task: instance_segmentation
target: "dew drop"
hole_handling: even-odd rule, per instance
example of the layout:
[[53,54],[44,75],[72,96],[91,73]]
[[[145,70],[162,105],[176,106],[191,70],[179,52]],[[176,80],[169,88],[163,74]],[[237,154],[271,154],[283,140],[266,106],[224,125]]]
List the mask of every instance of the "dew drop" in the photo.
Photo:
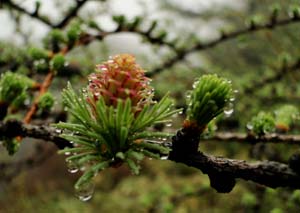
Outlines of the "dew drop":
[[67,156],[71,154],[70,152],[65,152],[64,154]]
[[231,115],[234,111],[232,102],[231,104],[230,102],[224,109],[224,113],[227,117],[231,116]]
[[82,201],[87,201],[91,199],[94,192],[94,184],[91,182],[87,182],[89,183],[86,183],[82,185],[77,189],[76,190],[76,196]]
[[74,161],[69,161],[71,160],[67,161],[67,164],[68,170],[70,173],[74,173],[78,172],[79,169],[77,165]]
[[230,116],[233,112],[234,111],[232,107],[231,109],[226,109],[225,108],[224,113],[226,116]]
[[251,131],[253,129],[253,125],[250,123],[249,123],[246,125],[247,129]]
[[59,134],[63,133],[62,132],[62,130],[60,129],[56,129],[55,132]]
[[178,112],[179,115],[182,115],[183,113],[183,111]]
[[168,158],[168,156],[163,156],[159,159],[163,160],[167,160]]
[[231,101],[232,101],[232,102],[236,100],[234,99],[236,98],[232,97],[228,100]]
[[166,125],[167,127],[171,127],[172,125],[172,123],[167,123]]

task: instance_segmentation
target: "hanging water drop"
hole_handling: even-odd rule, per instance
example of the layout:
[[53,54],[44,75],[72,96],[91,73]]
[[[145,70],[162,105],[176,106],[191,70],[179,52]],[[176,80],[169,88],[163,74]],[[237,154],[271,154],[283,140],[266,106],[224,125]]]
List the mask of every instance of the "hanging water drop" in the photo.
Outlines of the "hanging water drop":
[[83,184],[77,189],[76,190],[76,196],[82,201],[87,201],[91,199],[94,192],[94,184],[92,182],[88,182]]
[[77,165],[74,161],[69,161],[71,160],[67,161],[67,164],[68,170],[70,173],[74,173],[78,172],[79,169]]
[[63,133],[62,132],[62,130],[60,129],[56,129],[55,132],[59,134]]
[[226,106],[224,110],[224,113],[227,117],[232,116],[230,115],[234,112],[233,105],[232,103],[229,103],[228,106]]
[[159,159],[163,160],[167,160],[168,158],[167,154],[166,156],[161,156],[161,158]]
[[254,128],[253,127],[252,123],[248,123],[246,126],[249,131],[250,131]]
[[171,127],[172,125],[172,123],[167,123],[166,125],[167,127]]
[[67,156],[71,154],[71,152],[66,151],[68,152],[63,153]]

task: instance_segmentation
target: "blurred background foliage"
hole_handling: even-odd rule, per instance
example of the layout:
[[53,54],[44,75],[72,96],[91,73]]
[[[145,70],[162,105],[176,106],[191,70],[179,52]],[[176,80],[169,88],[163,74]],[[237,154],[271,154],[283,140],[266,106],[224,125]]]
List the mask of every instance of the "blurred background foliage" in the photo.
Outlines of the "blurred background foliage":
[[[197,170],[168,161],[144,160],[140,176],[133,176],[127,168],[109,169],[96,177],[95,193],[92,199],[86,203],[78,200],[74,194],[73,185],[78,176],[68,173],[63,156],[58,156],[54,145],[26,139],[21,145],[19,152],[13,157],[9,157],[4,149],[0,151],[0,168],[3,172],[4,164],[12,165],[7,173],[0,172],[0,212],[183,212],[270,212],[275,213],[300,211],[300,190],[279,189],[274,190],[240,180],[236,187],[230,194],[219,194],[209,187],[209,179]],[[298,22],[267,30],[247,33],[203,51],[195,51],[174,65],[153,76],[153,85],[156,89],[157,99],[169,91],[176,102],[176,107],[185,107],[187,90],[191,90],[194,79],[204,74],[215,73],[231,80],[237,92],[233,113],[229,116],[221,116],[216,122],[219,130],[245,132],[247,123],[261,111],[272,112],[287,103],[295,106],[299,109],[300,95],[299,74],[297,69],[287,71],[283,68],[297,62],[300,56],[299,39],[300,26]],[[187,49],[200,41],[204,43],[219,38],[222,32],[230,32],[247,27],[254,20],[260,23],[269,20],[274,10],[278,10],[278,19],[290,17],[292,8],[300,5],[298,0],[278,0],[184,1],[170,0],[158,1],[136,0],[126,1],[114,0],[88,2],[66,28],[75,23],[79,23],[82,29],[95,33],[88,27],[92,20],[105,31],[114,31],[118,24],[112,20],[112,16],[123,15],[131,22],[137,15],[142,21],[138,28],[147,31],[153,20],[157,20],[157,26],[152,33],[156,37],[162,36],[164,41],[171,42],[179,49]],[[87,44],[73,48],[66,56],[67,64],[58,74],[50,88],[56,99],[53,112],[60,112],[63,108],[60,101],[60,92],[69,80],[78,86],[87,84],[86,76],[94,70],[95,64],[101,63],[111,55],[125,52],[134,54],[139,64],[148,71],[152,71],[174,55],[172,47],[164,45],[154,44],[138,33],[118,32]],[[51,28],[33,17],[29,17],[3,3],[0,10],[0,73],[10,71],[24,74],[40,81],[48,70],[43,63],[34,61],[29,53],[29,48],[46,46]],[[288,158],[298,147],[293,145],[275,144],[258,144],[254,145],[233,143],[207,142],[200,145],[201,150],[217,155],[248,160],[268,159],[286,162]],[[40,15],[47,17],[52,22],[59,22],[74,4],[73,0],[63,1],[41,1]],[[30,0],[20,1],[12,1],[29,11],[34,11],[35,2]],[[55,122],[65,115],[58,113],[46,120],[36,120],[35,123],[48,123]],[[171,128],[166,128],[167,132],[180,128],[182,118],[178,117]],[[299,124],[294,123],[290,131],[299,134]],[[23,161],[30,164],[16,164]],[[13,165],[24,165],[17,168]],[[274,80],[263,81],[270,78]]]

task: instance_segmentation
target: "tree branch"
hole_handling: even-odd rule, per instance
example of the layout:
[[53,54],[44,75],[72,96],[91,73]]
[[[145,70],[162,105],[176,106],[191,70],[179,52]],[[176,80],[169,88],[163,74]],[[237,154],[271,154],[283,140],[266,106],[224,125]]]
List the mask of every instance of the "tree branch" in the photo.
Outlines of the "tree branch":
[[267,77],[258,82],[254,82],[250,87],[246,88],[245,88],[244,92],[247,94],[252,94],[252,93],[268,84],[278,81],[279,81],[289,72],[295,71],[299,69],[300,67],[300,59],[298,59],[294,64],[288,65],[283,65],[280,70],[277,71],[273,76],[269,77]]
[[52,28],[53,28],[56,26],[52,23],[51,23],[47,17],[40,16],[38,13],[34,12],[30,12],[21,7],[10,0],[3,0],[5,1],[1,3],[4,5],[7,5],[11,8],[22,13],[27,15],[38,20]]
[[70,10],[67,15],[65,15],[63,19],[59,22],[56,24],[51,23],[47,17],[40,16],[37,12],[38,11],[30,12],[16,4],[12,1],[10,0],[6,0],[2,3],[7,5],[13,9],[27,15],[40,21],[52,28],[64,28],[69,22],[72,18],[76,17],[78,12],[80,9],[88,0],[76,0],[76,4],[75,7]]
[[275,19],[270,19],[270,21],[262,24],[257,24],[251,25],[245,28],[246,29],[241,29],[231,32],[232,33],[222,34],[218,39],[205,43],[198,43],[196,44],[192,47],[188,49],[180,51],[175,51],[175,56],[174,56],[163,63],[163,64],[149,72],[146,74],[150,77],[155,75],[163,71],[163,70],[171,67],[176,63],[183,59],[189,54],[198,51],[200,51],[212,48],[219,44],[236,38],[242,35],[250,34],[258,31],[270,29],[274,29],[274,28],[294,23],[300,22],[300,17],[296,16],[292,17],[291,17],[280,20]]
[[22,122],[14,120],[10,120],[4,123],[0,121],[0,135],[3,137],[7,137],[11,138],[19,136],[26,137],[34,138],[37,139],[41,139],[47,142],[53,142],[58,148],[62,149],[66,147],[70,147],[73,145],[66,140],[60,137],[59,138],[60,132],[55,130],[57,129],[47,126],[38,126],[27,124],[23,124]]
[[211,156],[198,151],[199,135],[192,130],[188,129],[183,129],[178,131],[176,135],[172,139],[172,149],[169,156],[169,160],[170,160],[200,169],[204,174],[208,174],[211,183],[211,187],[215,188],[218,192],[227,193],[233,189],[236,183],[234,179],[239,178],[252,181],[272,188],[283,187],[289,187],[299,189],[300,187],[300,175],[293,171],[288,165],[276,162],[269,161],[265,161],[254,163],[249,163],[243,160],[228,159],[226,158]]
[[[290,187],[296,189],[300,189],[300,175],[292,170],[288,165],[276,162],[269,161],[265,161],[254,163],[249,163],[243,160],[229,159],[221,157],[210,156],[198,151],[199,138],[198,133],[192,132],[185,132],[181,130],[173,137],[172,148],[169,157],[170,160],[200,169],[203,173],[208,174],[211,181],[211,186],[219,192],[230,192],[235,185],[235,179],[238,178],[255,182],[272,188],[281,187]],[[60,132],[57,132],[54,128],[47,126],[36,126],[22,123],[18,121],[12,120],[5,123],[0,123],[0,135],[6,137],[15,137],[20,135],[24,137],[29,137],[53,142],[61,149],[72,146],[68,141],[59,137]],[[277,137],[273,136],[265,139],[270,141],[283,140],[298,141],[300,140],[300,136],[282,136]],[[222,140],[238,140],[243,141],[247,136],[240,134],[230,135],[222,136]],[[221,138],[221,134],[214,138],[216,139]]]
[[254,135],[242,133],[221,132],[217,133],[207,139],[202,139],[202,141],[209,141],[230,142],[238,142],[242,143],[247,144],[265,143],[272,143],[279,144],[279,143],[283,144],[296,145],[300,145],[300,135],[296,135],[276,134],[270,134],[260,137],[255,137]]
[[54,25],[54,28],[64,28],[69,22],[73,17],[76,17],[78,12],[83,5],[89,1],[87,0],[76,0],[76,6],[70,10],[68,14],[58,23]]

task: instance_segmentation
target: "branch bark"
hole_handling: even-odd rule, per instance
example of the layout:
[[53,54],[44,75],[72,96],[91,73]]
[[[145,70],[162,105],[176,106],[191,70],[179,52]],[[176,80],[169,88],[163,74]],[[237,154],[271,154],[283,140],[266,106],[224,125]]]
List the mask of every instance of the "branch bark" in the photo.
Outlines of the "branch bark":
[[[172,150],[169,156],[169,160],[187,165],[198,169],[209,176],[211,182],[211,186],[219,192],[230,192],[236,184],[235,179],[239,178],[240,179],[247,180],[273,188],[282,187],[288,187],[296,189],[300,189],[300,174],[292,170],[289,165],[271,161],[262,161],[254,163],[250,163],[243,160],[230,159],[208,155],[198,151],[199,136],[198,133],[181,130],[173,137],[172,146]],[[3,137],[13,137],[20,136],[41,139],[54,143],[61,149],[72,146],[73,145],[66,140],[59,137],[60,133],[54,128],[47,126],[36,126],[28,124],[24,124],[18,121],[12,120],[4,123],[0,122],[0,135]],[[224,140],[238,140],[242,141],[248,137],[244,134],[226,135]],[[300,136],[286,136],[275,137],[275,136],[268,139],[271,141],[279,139],[300,141]],[[217,136],[220,140],[222,135],[221,135]]]

